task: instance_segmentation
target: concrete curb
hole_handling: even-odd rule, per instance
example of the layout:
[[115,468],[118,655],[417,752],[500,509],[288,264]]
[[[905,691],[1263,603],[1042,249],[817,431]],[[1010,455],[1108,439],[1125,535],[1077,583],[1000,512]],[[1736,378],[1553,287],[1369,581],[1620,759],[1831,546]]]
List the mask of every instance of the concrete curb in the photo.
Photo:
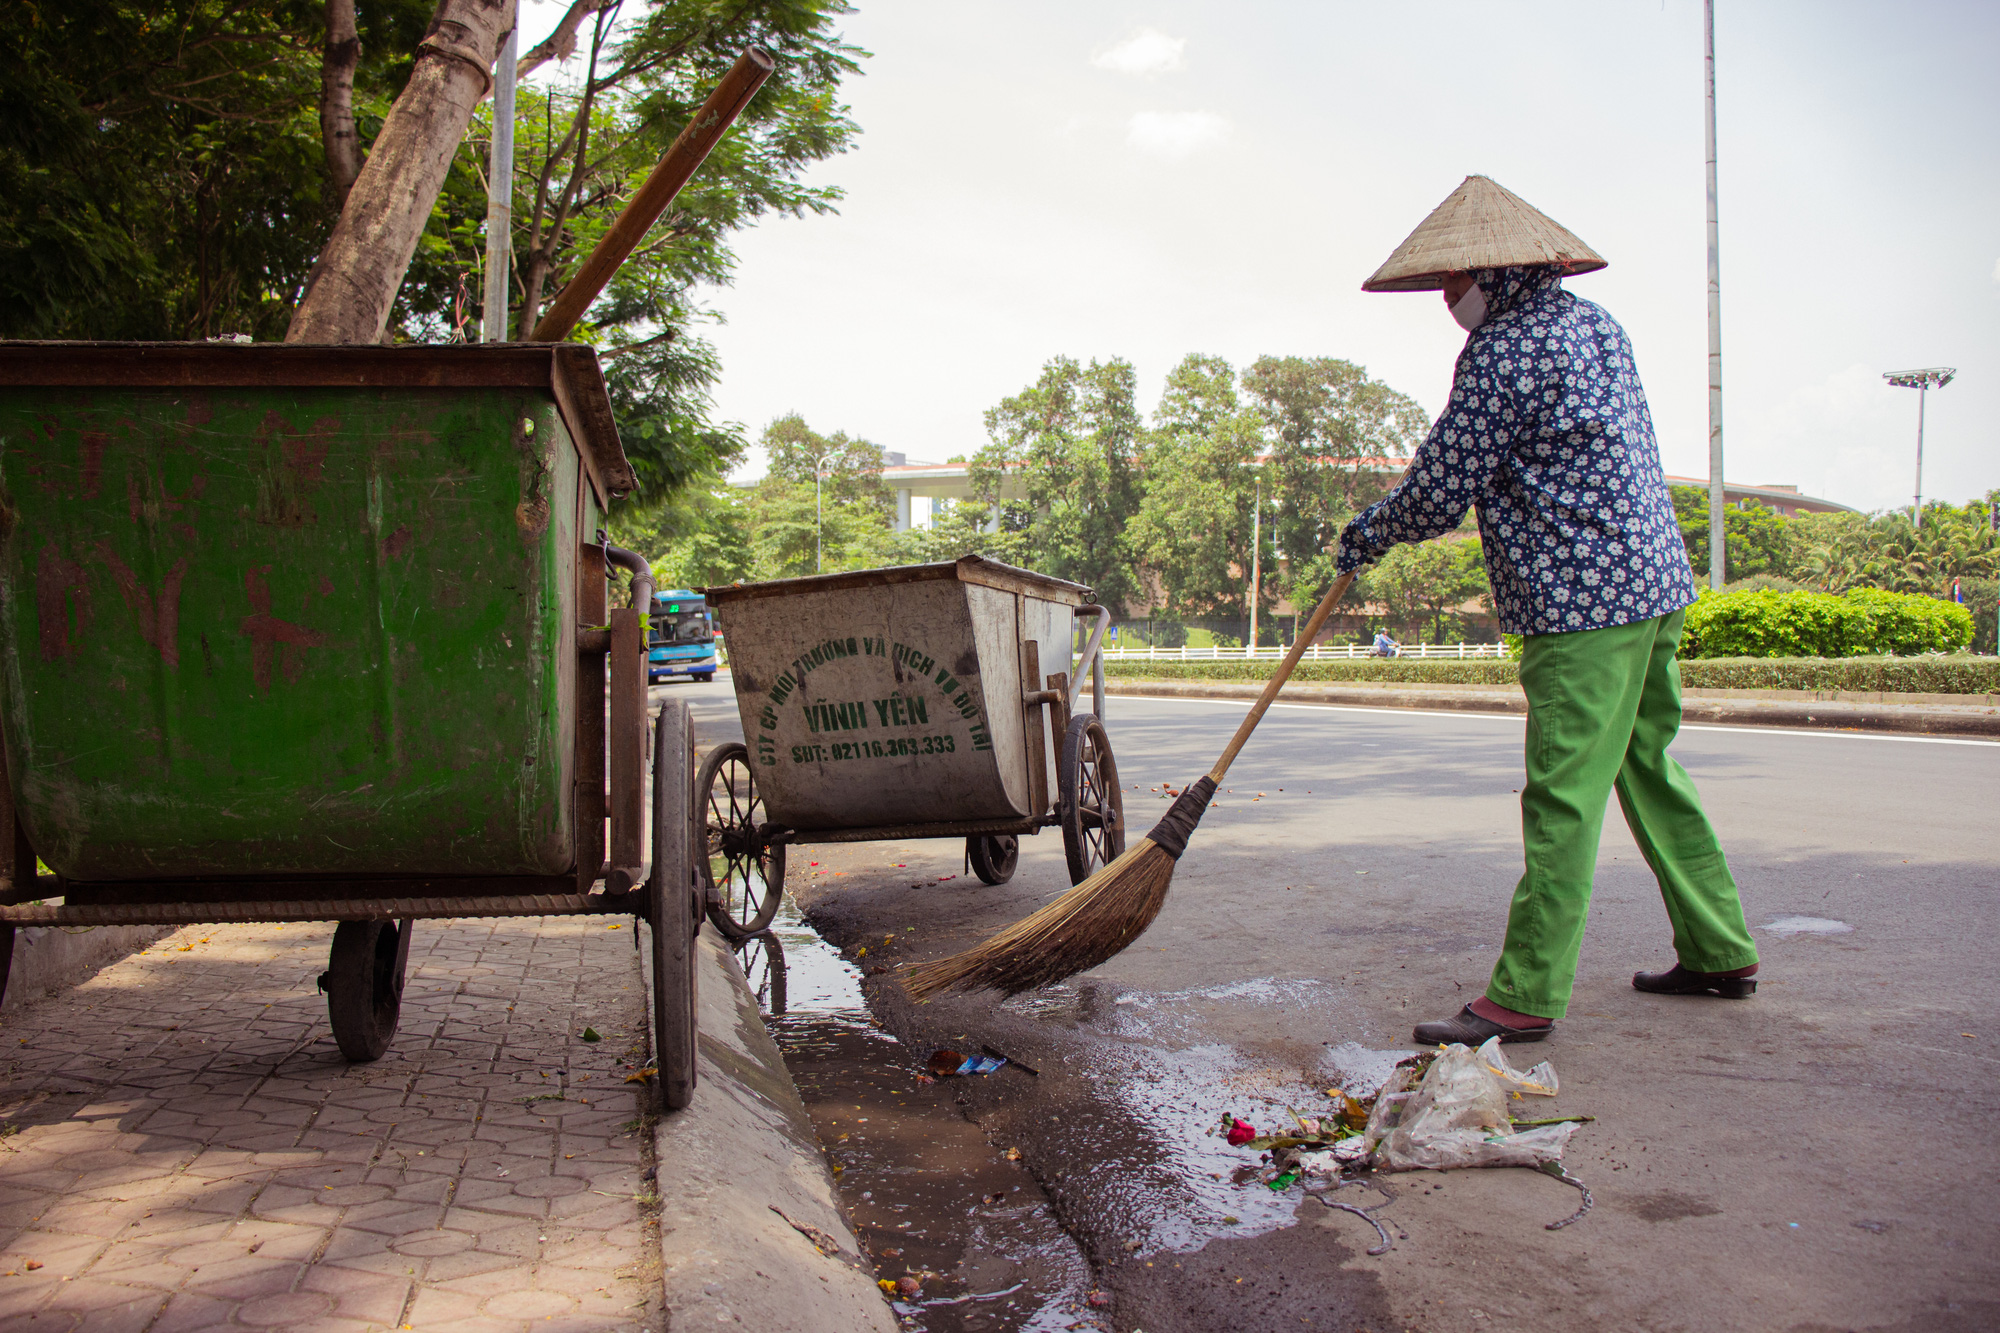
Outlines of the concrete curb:
[[[1839,729],[1965,737],[2000,737],[2000,707],[1837,702],[1792,698],[1765,701],[1741,698],[1742,691],[1716,692],[1727,697],[1703,697],[1703,692],[1689,691],[1683,701],[1685,721],[1714,725],[1754,725],[1814,729]],[[1308,682],[1288,685],[1279,696],[1282,702],[1422,710],[1525,714],[1527,701],[1518,686],[1439,686],[1400,688],[1380,685],[1317,684]],[[1262,684],[1251,682],[1107,681],[1107,692],[1113,696],[1255,700]]]
[[165,926],[103,926],[70,930],[58,927],[22,927],[17,930],[1,1013],[11,1013],[83,981],[105,967],[173,933],[179,927]]
[[704,925],[698,948],[699,1081],[690,1107],[661,1119],[654,1134],[662,1205],[661,1240],[667,1306],[673,1327],[740,1325],[775,1333],[895,1333],[898,1326],[835,1200],[835,1187],[802,1100],[764,1024],[731,950],[711,926]]

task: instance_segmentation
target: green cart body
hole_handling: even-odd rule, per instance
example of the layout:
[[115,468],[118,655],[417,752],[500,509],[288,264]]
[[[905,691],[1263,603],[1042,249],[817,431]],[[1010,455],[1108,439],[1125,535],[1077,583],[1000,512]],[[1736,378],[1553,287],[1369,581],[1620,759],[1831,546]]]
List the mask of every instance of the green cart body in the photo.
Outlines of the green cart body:
[[[399,348],[140,344],[0,344],[0,729],[13,827],[10,922],[329,918],[356,922],[541,911],[639,910],[645,876],[643,632],[638,611],[607,614],[601,519],[608,501],[634,487],[593,351],[576,345]],[[628,715],[606,747],[606,656]],[[639,701],[616,671],[628,655]]]

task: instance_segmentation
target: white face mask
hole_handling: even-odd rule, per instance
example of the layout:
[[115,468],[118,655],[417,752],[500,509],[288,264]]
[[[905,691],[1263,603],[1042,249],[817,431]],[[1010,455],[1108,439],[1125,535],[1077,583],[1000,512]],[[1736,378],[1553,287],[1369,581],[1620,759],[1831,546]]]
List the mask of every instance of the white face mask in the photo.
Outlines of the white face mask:
[[1484,322],[1487,314],[1487,304],[1481,287],[1475,282],[1460,299],[1450,307],[1450,312],[1455,321],[1468,332],[1475,330]]

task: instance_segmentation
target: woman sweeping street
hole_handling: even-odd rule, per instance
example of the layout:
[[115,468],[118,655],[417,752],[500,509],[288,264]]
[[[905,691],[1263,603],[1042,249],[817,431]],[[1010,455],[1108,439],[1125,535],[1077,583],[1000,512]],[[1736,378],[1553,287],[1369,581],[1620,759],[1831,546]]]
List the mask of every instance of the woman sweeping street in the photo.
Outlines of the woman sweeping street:
[[1542,1040],[1568,1010],[1608,799],[1615,792],[1633,836],[1659,882],[1678,960],[1669,971],[1635,974],[1632,985],[1649,993],[1745,997],[1754,992],[1758,957],[1727,862],[1690,777],[1667,752],[1682,720],[1677,648],[1695,590],[1628,338],[1605,310],[1564,290],[1563,277],[1605,268],[1605,261],[1565,229],[1489,179],[1472,175],[1427,218],[1366,284],[1368,291],[1442,291],[1452,317],[1469,332],[1446,407],[1393,492],[1352,520],[1338,544],[1339,571],[1368,565],[1394,545],[1448,534],[1475,508],[1500,628],[1525,636],[1519,674],[1529,705],[1522,803],[1524,870],[1514,892],[1504,945],[1486,992],[1455,1016],[1416,1025],[1420,1043]]

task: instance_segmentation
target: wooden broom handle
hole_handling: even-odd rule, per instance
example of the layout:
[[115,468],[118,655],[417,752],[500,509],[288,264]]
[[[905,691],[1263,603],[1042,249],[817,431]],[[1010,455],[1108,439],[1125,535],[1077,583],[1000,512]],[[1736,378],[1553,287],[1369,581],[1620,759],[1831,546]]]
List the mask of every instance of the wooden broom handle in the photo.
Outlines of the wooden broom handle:
[[1307,648],[1317,637],[1336,605],[1348,590],[1355,577],[1353,571],[1338,577],[1295,640],[1294,644],[1240,725],[1208,776],[1213,783],[1219,784],[1235,758],[1291,675]]
[[530,341],[548,342],[566,339],[589,307],[775,69],[775,59],[768,53],[754,46],[744,52],[668,148],[665,154],[528,336]]

